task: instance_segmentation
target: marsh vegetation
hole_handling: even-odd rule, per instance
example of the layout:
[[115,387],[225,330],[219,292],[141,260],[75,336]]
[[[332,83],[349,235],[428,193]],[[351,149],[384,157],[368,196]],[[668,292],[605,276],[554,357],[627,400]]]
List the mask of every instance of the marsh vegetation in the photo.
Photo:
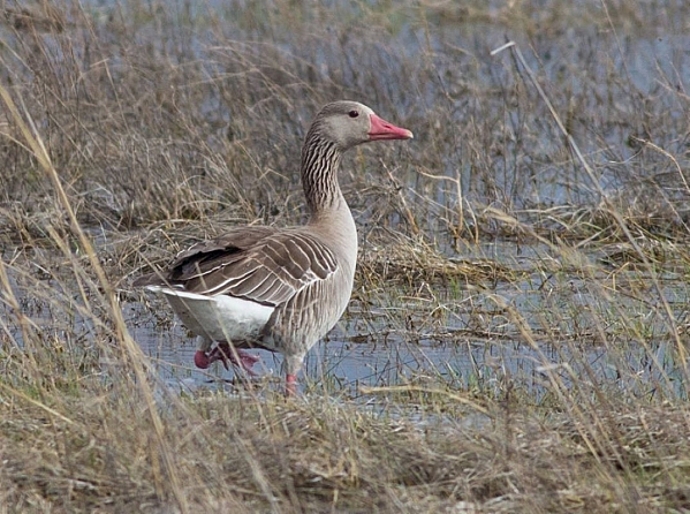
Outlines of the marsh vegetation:
[[[63,1],[4,1],[0,8],[0,512],[684,512],[690,509],[688,324],[690,117],[690,3],[679,1],[348,2],[252,1]],[[321,105],[338,98],[356,99],[416,134],[411,144],[359,149],[346,158],[340,180],[360,230],[360,263],[350,309],[309,366],[302,397],[287,402],[269,377],[249,387],[219,370],[203,375],[191,370],[191,343],[164,303],[131,288],[132,277],[168,262],[180,249],[239,224],[292,224],[304,221],[298,152],[310,119]],[[327,347],[363,355],[359,365],[337,366]],[[517,45],[490,55],[509,39]]]

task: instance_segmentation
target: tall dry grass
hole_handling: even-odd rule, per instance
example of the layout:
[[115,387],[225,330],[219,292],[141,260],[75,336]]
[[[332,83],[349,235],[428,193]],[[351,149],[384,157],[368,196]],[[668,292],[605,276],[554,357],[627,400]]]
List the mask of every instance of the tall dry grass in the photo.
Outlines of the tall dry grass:
[[[686,4],[667,2],[632,7],[626,1],[575,6],[558,0],[489,6],[448,2],[340,3],[327,7],[301,2],[153,3],[132,0],[105,5],[70,2],[2,2],[0,65],[0,253],[0,510],[4,512],[651,512],[688,510],[687,236],[688,101]],[[167,261],[179,248],[238,223],[298,223],[304,218],[296,155],[309,119],[322,103],[341,97],[358,99],[416,133],[415,144],[361,150],[348,158],[341,181],[361,229],[362,251],[351,314],[343,321],[349,337],[371,344],[450,345],[466,348],[470,365],[427,366],[383,387],[352,390],[334,382],[309,383],[304,396],[288,403],[268,385],[224,395],[221,388],[178,394],[165,383],[129,333],[140,322],[121,308],[144,299],[129,288],[131,276]],[[524,64],[508,51],[490,56],[508,35],[526,57]],[[584,155],[578,159],[555,118]],[[528,77],[527,65],[544,89],[541,96]],[[526,356],[516,364],[511,348]]]

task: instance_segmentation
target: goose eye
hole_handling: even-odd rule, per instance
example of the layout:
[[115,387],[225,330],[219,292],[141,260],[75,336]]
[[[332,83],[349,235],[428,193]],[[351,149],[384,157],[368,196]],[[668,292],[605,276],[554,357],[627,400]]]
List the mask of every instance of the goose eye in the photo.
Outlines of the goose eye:
[[358,117],[359,113],[357,110],[352,110],[348,113],[349,117],[354,118]]

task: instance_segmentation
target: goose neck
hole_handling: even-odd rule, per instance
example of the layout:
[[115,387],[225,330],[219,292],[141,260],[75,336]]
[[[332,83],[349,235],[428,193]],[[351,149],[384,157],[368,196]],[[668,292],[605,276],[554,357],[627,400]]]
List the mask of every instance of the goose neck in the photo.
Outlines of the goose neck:
[[312,215],[337,207],[342,197],[338,181],[338,170],[341,162],[342,152],[335,143],[322,138],[315,134],[310,134],[305,142],[302,153],[301,171],[302,175],[302,182],[306,199],[307,205]]

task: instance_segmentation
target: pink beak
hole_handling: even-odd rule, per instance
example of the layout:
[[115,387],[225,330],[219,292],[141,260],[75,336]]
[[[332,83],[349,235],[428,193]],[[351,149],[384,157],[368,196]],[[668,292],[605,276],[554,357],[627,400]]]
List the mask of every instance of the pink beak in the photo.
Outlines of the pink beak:
[[413,138],[413,133],[409,130],[395,126],[372,113],[370,116],[371,126],[369,133],[369,141],[385,140],[408,139]]

